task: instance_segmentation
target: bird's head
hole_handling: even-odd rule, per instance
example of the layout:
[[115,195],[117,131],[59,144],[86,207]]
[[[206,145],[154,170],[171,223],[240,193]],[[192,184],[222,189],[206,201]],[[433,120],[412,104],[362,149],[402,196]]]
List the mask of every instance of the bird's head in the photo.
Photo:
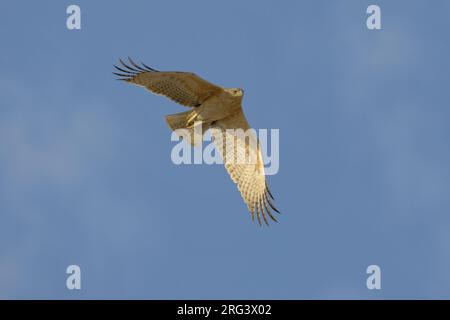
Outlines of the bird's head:
[[242,98],[244,94],[244,90],[239,88],[229,88],[231,89],[226,89],[226,91],[230,93],[233,97],[237,97]]
[[244,90],[243,90],[239,88],[231,88],[229,89],[225,89],[225,91],[229,93],[232,99],[232,100],[241,102],[244,95]]

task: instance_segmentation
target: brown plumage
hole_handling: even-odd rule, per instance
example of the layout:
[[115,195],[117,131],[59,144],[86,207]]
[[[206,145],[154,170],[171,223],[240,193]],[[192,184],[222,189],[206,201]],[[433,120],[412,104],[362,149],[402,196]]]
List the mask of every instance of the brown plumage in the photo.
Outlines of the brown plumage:
[[226,129],[241,129],[245,131],[250,128],[242,110],[243,90],[235,88],[226,89],[208,82],[193,73],[185,72],[162,72],[149,67],[145,64],[139,65],[129,58],[129,65],[119,59],[121,66],[114,66],[121,73],[113,73],[121,77],[119,79],[136,85],[144,87],[152,93],[165,96],[173,101],[190,108],[189,111],[166,116],[166,120],[172,130],[181,129],[193,130],[190,134],[194,135],[195,127],[201,124],[203,133],[208,129],[210,129],[214,142],[224,161],[225,167],[233,181],[237,186],[250,212],[253,222],[255,212],[260,226],[263,220],[268,226],[268,218],[277,221],[271,211],[279,212],[272,203],[273,197],[267,185],[261,152],[255,131],[247,131],[247,136],[240,134],[239,130],[232,132]]

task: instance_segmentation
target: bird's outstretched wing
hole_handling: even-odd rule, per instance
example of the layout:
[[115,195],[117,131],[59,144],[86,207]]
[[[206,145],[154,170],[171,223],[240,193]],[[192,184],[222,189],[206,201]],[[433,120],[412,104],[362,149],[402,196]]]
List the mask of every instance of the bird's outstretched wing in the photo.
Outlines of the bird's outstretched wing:
[[199,106],[206,100],[213,95],[220,93],[224,89],[201,78],[193,73],[185,72],[162,72],[149,67],[144,64],[139,65],[129,58],[130,66],[119,59],[122,67],[114,66],[120,73],[113,73],[123,78],[118,79],[137,85],[145,87],[154,94],[162,95],[182,105],[190,107],[195,107]]
[[[263,161],[259,144],[256,135],[255,131],[247,131],[249,127],[241,108],[239,111],[231,116],[215,122],[211,127],[211,134],[217,149],[222,156],[225,167],[231,178],[236,184],[252,216],[252,221],[254,221],[254,213],[256,213],[259,224],[261,224],[261,214],[265,223],[268,225],[268,220],[266,214],[273,220],[277,221],[271,211],[279,212],[272,203],[273,198],[266,181]],[[242,135],[243,130],[248,135]]]

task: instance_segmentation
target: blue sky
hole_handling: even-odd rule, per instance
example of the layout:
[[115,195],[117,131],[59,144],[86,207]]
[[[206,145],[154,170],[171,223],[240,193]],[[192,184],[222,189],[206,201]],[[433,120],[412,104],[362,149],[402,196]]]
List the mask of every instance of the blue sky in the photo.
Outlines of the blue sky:
[[[183,298],[345,299],[450,298],[450,149],[449,105],[450,47],[448,40],[450,2],[446,1],[301,1],[230,1],[220,3],[205,1],[76,1],[3,2],[0,8],[0,202],[0,298],[64,298],[136,298],[140,299]],[[129,56],[161,70],[190,70],[217,84],[245,89],[244,110],[253,128],[280,128],[280,172],[268,178],[282,216],[279,223],[265,229],[251,223],[246,207],[223,167],[200,165],[175,166],[169,158],[173,143],[163,115],[185,110],[171,102],[115,80],[111,68],[118,58]],[[78,264],[82,271],[82,291],[68,291],[65,286],[67,265]],[[370,3],[381,6],[383,30],[369,31],[366,27],[366,8]],[[66,6],[78,3],[82,11],[82,30],[66,30]],[[382,267],[382,290],[366,289],[366,268],[373,263]]]

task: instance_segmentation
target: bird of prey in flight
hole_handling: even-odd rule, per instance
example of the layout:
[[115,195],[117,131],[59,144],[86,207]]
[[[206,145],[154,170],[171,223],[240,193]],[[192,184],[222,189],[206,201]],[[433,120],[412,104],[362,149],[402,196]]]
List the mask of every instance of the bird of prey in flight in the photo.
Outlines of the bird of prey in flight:
[[[241,104],[244,92],[241,88],[224,88],[211,83],[190,72],[158,71],[144,64],[139,65],[130,58],[128,64],[119,59],[121,66],[113,66],[119,71],[114,73],[124,81],[145,88],[155,94],[164,96],[191,109],[187,111],[165,116],[166,120],[171,130],[186,129],[192,137],[198,132],[196,125],[201,127],[203,133],[210,129],[214,144],[224,160],[224,165],[231,178],[237,186],[251,214],[253,222],[255,213],[261,226],[261,216],[267,226],[269,216],[273,221],[277,221],[271,211],[279,212],[272,203],[273,197],[268,187],[266,180],[260,146],[255,133],[250,137],[256,140],[256,145],[251,143],[233,130],[228,129],[241,129],[245,131],[251,129],[244,115]],[[237,157],[241,160],[244,153],[246,161],[237,161]],[[198,140],[190,139],[191,144]]]

